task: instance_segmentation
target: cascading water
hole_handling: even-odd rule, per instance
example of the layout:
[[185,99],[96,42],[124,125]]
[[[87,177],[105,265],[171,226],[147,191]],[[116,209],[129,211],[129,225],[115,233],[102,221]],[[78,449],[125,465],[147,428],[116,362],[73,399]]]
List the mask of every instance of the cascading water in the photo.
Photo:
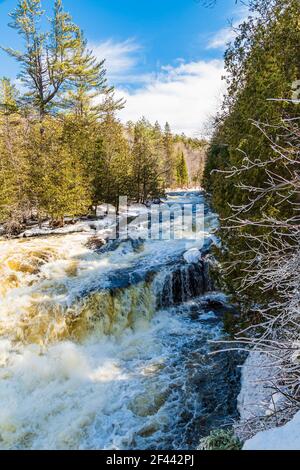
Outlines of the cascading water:
[[[98,250],[88,249],[91,233],[77,233],[56,237],[0,242],[1,276],[0,297],[0,449],[188,449],[196,447],[200,438],[214,428],[227,423],[236,416],[236,398],[238,391],[237,359],[234,354],[207,355],[213,347],[207,340],[223,338],[222,309],[212,308],[212,299],[219,298],[209,277],[208,265],[204,260],[189,264],[184,261],[183,254],[187,249],[197,247],[199,243],[188,236],[180,240],[143,240],[143,227],[136,227],[137,237],[134,241],[113,242]],[[169,195],[168,203],[203,202],[203,196],[198,193]],[[212,238],[211,231],[216,225],[216,217],[208,213],[206,219],[206,240]],[[98,226],[98,237],[102,233]]]

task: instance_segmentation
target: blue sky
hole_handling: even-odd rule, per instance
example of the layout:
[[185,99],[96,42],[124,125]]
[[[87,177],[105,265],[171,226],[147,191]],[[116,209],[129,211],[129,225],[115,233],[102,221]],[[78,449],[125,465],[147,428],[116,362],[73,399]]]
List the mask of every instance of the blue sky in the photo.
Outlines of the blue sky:
[[[206,8],[197,0],[64,0],[65,9],[71,13],[75,22],[83,29],[90,45],[99,59],[106,58],[109,80],[116,86],[117,94],[126,97],[127,106],[120,116],[122,120],[132,119],[136,120],[143,114],[153,122],[156,118],[161,122],[169,120],[175,132],[185,132],[190,135],[204,134],[205,123],[214,112],[221,95],[222,84],[220,79],[223,72],[222,60],[225,44],[232,36],[228,23],[229,19],[236,23],[245,16],[245,11],[236,5],[234,0],[218,0],[218,4],[213,8]],[[9,19],[8,14],[16,5],[16,0],[1,0],[0,5],[0,45],[19,47],[19,38],[7,25]],[[18,67],[16,63],[0,51],[0,74],[16,78]],[[49,8],[53,2],[49,0],[43,0],[43,6]]]

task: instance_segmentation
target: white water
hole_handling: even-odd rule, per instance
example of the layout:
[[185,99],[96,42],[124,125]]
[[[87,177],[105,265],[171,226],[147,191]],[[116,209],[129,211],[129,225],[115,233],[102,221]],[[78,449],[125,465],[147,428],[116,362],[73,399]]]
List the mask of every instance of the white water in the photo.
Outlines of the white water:
[[[207,339],[221,337],[221,325],[212,313],[205,313],[200,299],[162,311],[156,312],[156,292],[164,278],[163,266],[180,259],[187,250],[198,247],[199,242],[190,240],[146,241],[138,250],[134,250],[130,242],[123,243],[114,251],[98,254],[85,246],[91,233],[77,233],[64,236],[0,242],[1,277],[0,334],[0,449],[112,449],[189,447],[187,436],[188,425],[202,412],[197,392],[191,385],[191,379],[203,362],[207,349]],[[159,266],[160,273],[151,282],[141,281],[118,290],[114,294],[102,289],[113,286],[125,273],[127,279],[140,279],[148,270]],[[185,202],[202,197],[188,194],[173,197]],[[216,218],[210,217],[207,222],[207,237],[216,225]],[[190,314],[191,309],[203,313],[203,318],[193,319]]]

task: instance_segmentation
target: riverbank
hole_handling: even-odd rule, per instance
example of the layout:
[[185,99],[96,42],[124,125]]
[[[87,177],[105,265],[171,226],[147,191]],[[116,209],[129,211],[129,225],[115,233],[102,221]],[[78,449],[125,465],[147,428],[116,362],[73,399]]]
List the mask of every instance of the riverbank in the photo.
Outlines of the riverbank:
[[[273,392],[265,386],[272,363],[257,353],[251,353],[241,369],[243,358],[235,353],[209,355],[216,346],[209,341],[222,341],[226,336],[223,327],[223,315],[231,309],[224,295],[215,290],[206,257],[211,244],[217,243],[214,232],[218,225],[217,217],[205,205],[204,238],[196,240],[190,232],[184,239],[152,240],[147,238],[148,222],[138,220],[139,212],[131,207],[128,215],[134,226],[134,239],[108,240],[117,223],[113,215],[101,216],[94,220],[82,220],[58,229],[34,227],[17,238],[0,242],[1,273],[0,334],[0,397],[5,405],[0,415],[0,426],[3,448],[51,448],[55,449],[94,448],[178,448],[192,449],[197,447],[201,438],[212,430],[233,425],[245,449],[271,445],[264,433],[277,424]],[[193,192],[175,192],[166,200],[167,204],[206,204],[203,193]],[[34,414],[30,415],[30,403],[33,399],[37,403]],[[150,210],[143,205],[142,212]]]
[[274,385],[273,381],[274,373],[274,365],[271,357],[259,352],[252,351],[249,354],[242,368],[241,381],[241,389],[238,399],[238,408],[240,416],[239,422],[235,424],[235,434],[243,443],[243,450],[300,450],[300,415],[296,407],[291,407],[291,403],[287,401],[283,395],[274,390]]
[[224,338],[223,317],[226,308],[226,298],[214,289],[205,255],[214,239],[214,231],[218,223],[216,216],[210,212],[203,194],[191,192],[171,195],[166,204],[187,204],[205,206],[203,237],[196,238],[192,226],[182,239],[150,239],[146,237],[149,222],[133,221],[134,239],[112,240],[99,248],[88,243],[96,235],[104,239],[109,226],[108,220],[99,221],[97,229],[55,236],[43,236],[0,241],[1,274],[0,335],[0,398],[3,405],[0,415],[1,448],[9,449],[195,449],[201,437],[215,428],[228,425],[237,419],[237,397],[240,385],[239,369],[240,357],[234,353],[210,355],[217,345],[211,342]]

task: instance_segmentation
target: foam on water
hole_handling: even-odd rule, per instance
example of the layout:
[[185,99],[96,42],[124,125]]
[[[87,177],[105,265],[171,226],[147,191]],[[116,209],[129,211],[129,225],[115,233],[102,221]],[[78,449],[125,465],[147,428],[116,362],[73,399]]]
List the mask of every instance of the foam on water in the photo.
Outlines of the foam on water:
[[[66,341],[50,345],[44,353],[35,345],[17,346],[6,340],[1,340],[0,435],[1,448],[64,449],[122,449],[156,447],[169,440],[178,439],[173,430],[174,425],[186,407],[184,399],[184,384],[187,379],[186,364],[176,360],[176,356],[180,354],[180,348],[189,341],[205,337],[215,337],[220,334],[219,326],[214,328],[190,320],[187,316],[175,315],[176,311],[160,312],[151,322],[143,322],[134,330],[126,329],[120,337],[107,337],[95,334],[80,343]],[[188,398],[196,400],[191,394]]]

